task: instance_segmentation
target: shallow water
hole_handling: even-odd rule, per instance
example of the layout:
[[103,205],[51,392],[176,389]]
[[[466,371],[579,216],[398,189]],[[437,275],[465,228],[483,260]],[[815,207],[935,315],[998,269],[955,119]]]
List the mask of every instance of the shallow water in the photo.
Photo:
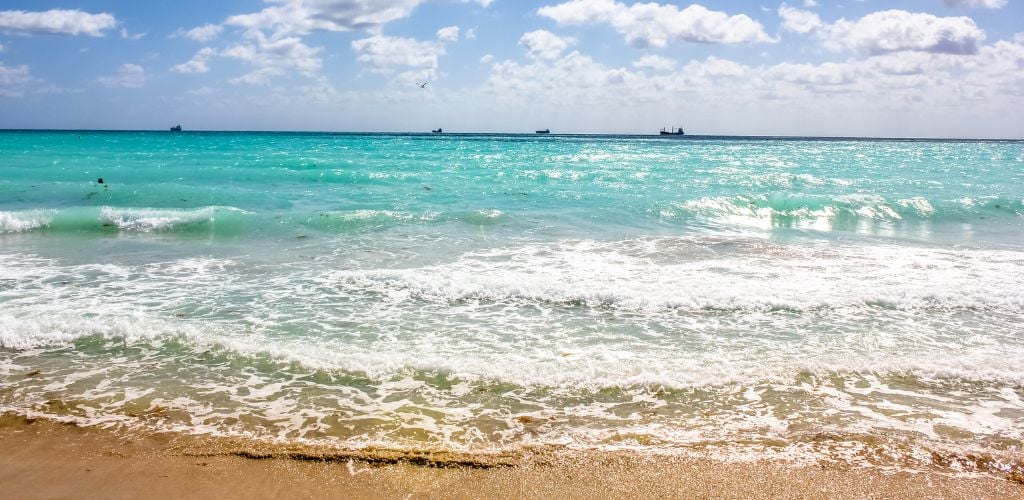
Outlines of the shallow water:
[[725,454],[840,455],[901,464],[934,462],[936,454],[991,454],[999,465],[1020,456],[1024,416],[1024,142],[582,137],[190,133],[0,132],[0,408],[85,421],[362,446],[469,451],[506,450],[535,445],[675,451],[715,449]]

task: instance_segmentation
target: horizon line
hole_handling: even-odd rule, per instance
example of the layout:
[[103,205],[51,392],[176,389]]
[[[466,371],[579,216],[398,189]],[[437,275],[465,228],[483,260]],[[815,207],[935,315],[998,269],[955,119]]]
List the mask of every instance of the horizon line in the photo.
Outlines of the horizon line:
[[319,130],[274,130],[186,129],[179,131],[172,131],[167,128],[155,129],[74,129],[52,128],[0,128],[0,132],[86,132],[119,133],[146,132],[176,134],[201,133],[301,134],[350,135],[375,135],[438,136],[525,136],[542,138],[547,137],[607,137],[630,138],[663,138],[668,140],[693,139],[766,139],[794,140],[867,140],[904,141],[935,141],[1022,142],[1024,138],[946,137],[906,136],[860,136],[766,135],[706,134],[662,135],[658,132],[646,134],[638,133],[587,132],[547,133],[527,132],[486,132],[482,131],[470,132],[392,131],[341,131]]

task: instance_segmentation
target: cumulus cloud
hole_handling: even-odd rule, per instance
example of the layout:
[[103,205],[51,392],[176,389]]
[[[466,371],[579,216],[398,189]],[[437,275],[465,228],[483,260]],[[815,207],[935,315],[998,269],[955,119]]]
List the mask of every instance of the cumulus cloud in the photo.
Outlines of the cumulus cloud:
[[357,61],[367,65],[376,73],[390,75],[404,69],[396,78],[400,80],[418,81],[435,79],[440,57],[446,54],[446,45],[455,42],[458,38],[458,27],[452,26],[437,31],[435,40],[423,41],[410,38],[386,36],[379,34],[352,41],[351,46],[357,54]]
[[0,97],[9,98],[20,97],[24,95],[26,90],[34,81],[28,66],[24,65],[14,66],[7,66],[0,62]]
[[513,61],[504,61],[493,64],[488,84],[495,94],[507,98],[551,97],[559,94],[568,99],[574,99],[582,95],[587,96],[589,100],[595,100],[613,89],[621,89],[625,87],[626,82],[637,78],[636,74],[621,68],[610,68],[577,51],[572,52],[555,60],[536,58],[531,63],[523,64]]
[[456,42],[459,37],[459,32],[460,30],[458,26],[449,26],[441,29],[437,31],[436,35],[438,40],[443,43],[449,43]]
[[[609,66],[575,50],[556,59],[532,59],[528,64],[507,60],[493,64],[488,82],[488,91],[504,100],[526,103],[546,102],[571,103],[577,107],[598,106],[606,110],[618,105],[627,110],[643,105],[657,106],[668,98],[688,93],[701,96],[701,102],[727,101],[751,92],[748,81],[755,75],[752,69],[738,63],[711,57],[704,60],[694,60],[676,70],[672,60],[644,58],[633,64],[638,70]],[[657,67],[656,72],[642,71],[653,66]]]
[[646,55],[633,62],[633,67],[644,69],[651,69],[657,71],[670,71],[674,69],[677,63],[675,60],[661,56],[650,54],[652,55]]
[[986,35],[969,17],[940,17],[924,13],[913,13],[901,10],[890,10],[871,13],[855,20],[840,19],[833,23],[825,23],[816,13],[791,7],[784,3],[777,9],[784,29],[801,34],[814,33],[828,50],[839,51],[847,50],[875,54],[908,51],[954,54],[975,54]]
[[777,64],[754,66],[715,57],[688,61],[681,66],[658,56],[646,56],[634,62],[631,68],[609,66],[576,51],[551,59],[531,58],[524,62],[505,60],[492,64],[487,92],[508,103],[509,109],[544,109],[545,103],[571,103],[578,112],[617,113],[645,107],[656,111],[669,101],[691,102],[686,96],[693,96],[706,107],[734,107],[739,112],[750,106],[773,106],[777,103],[785,109],[847,106],[852,109],[884,111],[918,109],[924,106],[947,109],[959,106],[974,113],[980,102],[1002,109],[1021,107],[1024,102],[1024,44],[1017,41],[1000,41],[994,44],[980,46],[977,53],[970,57],[942,52],[902,51],[868,54],[865,58],[815,64],[787,62]]
[[946,5],[949,7],[984,8],[993,9],[998,9],[1003,7],[1009,2],[1006,0],[944,0]]
[[681,70],[681,74],[691,80],[698,80],[705,81],[725,77],[744,77],[751,73],[752,69],[749,67],[729,60],[717,58],[718,57],[710,56],[702,61],[694,60],[687,63]]
[[140,88],[144,85],[148,78],[144,69],[138,65],[127,63],[120,66],[116,74],[108,76],[100,77],[97,81],[102,85],[112,88]]
[[179,30],[178,34],[197,42],[204,43],[210,42],[218,37],[223,30],[222,26],[215,24],[207,24],[187,30]]
[[359,29],[376,29],[389,22],[408,17],[411,13],[423,0],[268,0],[274,5],[255,13],[237,15],[227,18],[226,24],[252,29],[262,29],[282,33],[306,34],[315,31],[347,31]]
[[824,90],[824,88],[850,84],[856,80],[859,69],[851,65],[840,63],[823,63],[818,65],[803,63],[781,63],[766,69],[761,76],[770,80],[797,84]]
[[170,71],[182,74],[186,74],[205,73],[209,71],[208,61],[216,54],[215,50],[209,47],[204,47],[197,52],[190,60],[184,63],[173,66]]
[[527,49],[531,56],[544,59],[553,59],[558,57],[569,47],[575,43],[575,39],[567,37],[560,37],[552,33],[545,30],[538,30],[526,33],[520,38],[519,44]]
[[96,37],[103,36],[105,31],[114,28],[117,23],[113,15],[106,13],[93,14],[77,10],[54,9],[45,11],[32,11],[12,10],[0,11],[0,32],[19,35],[83,35]]
[[[247,37],[255,42],[231,47],[220,54],[250,62],[257,69],[233,81],[240,83],[253,83],[266,84],[273,77],[285,74],[287,69],[294,68],[310,77],[321,65],[320,54],[323,48],[311,48],[304,44],[301,37],[312,32],[366,30],[372,35],[352,42],[352,47],[359,53],[358,60],[372,66],[375,72],[388,73],[401,66],[412,68],[425,77],[435,75],[437,58],[445,53],[444,45],[458,40],[460,29],[456,26],[445,27],[437,31],[437,41],[423,42],[407,38],[388,37],[381,34],[381,28],[387,23],[408,17],[424,0],[265,0],[271,5],[257,12],[232,16],[226,20],[225,25],[246,28]],[[485,7],[491,4],[491,0],[471,0]],[[402,50],[411,51],[403,55]]]
[[384,75],[394,75],[394,81],[415,82],[436,80],[439,63],[439,58],[447,53],[442,41],[423,41],[410,38],[374,35],[369,37],[353,41],[350,46],[357,52],[357,61],[369,67],[371,72]]
[[912,13],[900,10],[889,10],[869,14],[853,22],[842,18],[822,31],[825,47],[831,50],[856,50],[874,54],[903,51],[918,51],[954,54],[972,54],[977,52],[979,44],[985,39],[985,33],[969,17],[939,17],[924,13]]
[[438,57],[445,52],[444,46],[432,41],[422,41],[410,38],[383,36],[385,35],[375,35],[369,37],[353,41],[350,46],[358,53],[357,60],[370,65],[385,72],[397,66],[417,67],[433,69],[437,67]]
[[251,72],[232,80],[232,83],[263,85],[269,84],[271,78],[285,74],[290,70],[295,70],[310,77],[321,68],[322,62],[320,55],[324,49],[311,47],[305,44],[297,37],[268,37],[259,31],[253,30],[247,33],[245,42],[234,45],[222,51],[220,55],[246,62],[254,68]]
[[822,20],[816,13],[791,7],[784,3],[778,8],[778,14],[783,21],[782,25],[784,29],[794,32],[804,34],[811,32],[823,26]]
[[683,9],[671,4],[645,3],[636,3],[629,5],[612,0],[571,0],[565,3],[539,8],[538,14],[552,19],[562,25],[608,24],[625,37],[627,43],[639,47],[665,47],[672,40],[705,43],[768,43],[776,41],[766,33],[760,23],[743,14],[732,15],[722,12],[710,10],[698,4],[693,4]]
[[[268,30],[277,33],[304,34],[316,31],[332,31],[377,30],[387,23],[407,17],[426,0],[266,0],[271,6],[257,12],[232,16],[227,19],[226,24],[252,29]],[[476,3],[485,8],[492,4],[494,0],[461,0],[465,3]]]

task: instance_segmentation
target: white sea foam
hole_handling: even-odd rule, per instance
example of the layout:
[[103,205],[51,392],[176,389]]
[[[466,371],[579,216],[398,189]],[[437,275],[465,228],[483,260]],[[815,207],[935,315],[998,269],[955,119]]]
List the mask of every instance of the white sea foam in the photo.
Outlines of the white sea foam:
[[[57,260],[11,254],[0,256],[0,360],[2,370],[28,370],[46,353],[61,352],[70,366],[34,378],[10,377],[0,387],[21,387],[19,408],[46,408],[49,393],[76,399],[80,416],[108,422],[129,406],[136,413],[155,408],[179,409],[189,420],[161,423],[194,431],[337,439],[352,445],[409,445],[408,435],[422,435],[437,446],[463,448],[559,443],[567,446],[674,447],[725,439],[803,444],[798,421],[823,431],[924,436],[932,443],[956,442],[956,432],[979,432],[995,445],[1020,434],[1023,341],[1018,334],[1024,257],[1019,252],[838,244],[782,245],[759,239],[648,238],[606,242],[584,240],[511,246],[467,252],[451,260],[405,268],[344,270],[299,262],[265,267],[231,260],[193,257],[138,265],[69,265]],[[147,393],[151,375],[162,381],[159,394]]]
[[[593,388],[638,385],[677,387],[764,380],[785,380],[804,370],[816,373],[878,371],[917,373],[923,376],[1020,381],[1014,356],[1024,356],[1021,339],[1014,337],[1014,320],[1022,311],[1021,255],[1004,251],[953,251],[882,246],[791,248],[760,241],[650,239],[613,242],[577,241],[470,252],[452,262],[404,269],[330,271],[289,268],[280,276],[218,260],[191,258],[137,268],[68,267],[40,259],[4,260],[0,276],[19,277],[18,287],[0,295],[10,299],[0,320],[0,338],[5,346],[23,348],[65,342],[88,336],[148,341],[155,335],[182,335],[250,354],[265,353],[312,367],[361,373],[383,380],[405,369],[438,370],[461,378],[572,388]],[[556,330],[550,328],[552,314],[562,317]]]
[[0,211],[0,234],[5,233],[14,233],[32,230],[49,225],[52,219],[52,211],[36,210],[30,210],[26,211]]
[[535,301],[640,310],[666,310],[736,309],[753,310],[884,307],[898,309],[984,308],[993,307],[1017,311],[1024,307],[1024,296],[1016,292],[1024,269],[1019,252],[927,250],[893,246],[848,247],[838,251],[827,248],[792,248],[757,242],[744,255],[706,255],[715,248],[680,248],[698,255],[679,255],[676,261],[668,261],[655,241],[653,253],[636,252],[636,245],[580,241],[492,250],[464,255],[453,263],[410,269],[335,271],[330,277],[339,282],[378,293],[389,301]]
[[123,230],[138,231],[144,232],[165,230],[181,225],[214,222],[219,211],[226,212],[247,213],[242,210],[230,207],[220,207],[210,206],[196,209],[164,209],[142,208],[119,208],[105,207],[101,209],[100,220],[105,223],[111,224]]

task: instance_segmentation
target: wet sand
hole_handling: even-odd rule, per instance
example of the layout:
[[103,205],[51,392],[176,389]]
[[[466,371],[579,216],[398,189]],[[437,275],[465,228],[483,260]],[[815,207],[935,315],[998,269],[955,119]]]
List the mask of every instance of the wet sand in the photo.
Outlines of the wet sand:
[[338,450],[285,447],[233,440],[209,439],[166,433],[144,435],[1,415],[0,420],[0,497],[14,498],[564,498],[1024,498],[1024,477],[954,477],[939,472],[895,473],[849,466],[800,466],[778,462],[734,463],[678,457],[654,457],[628,453],[545,453],[514,457],[492,456],[474,457],[421,454],[362,453],[357,460]]

